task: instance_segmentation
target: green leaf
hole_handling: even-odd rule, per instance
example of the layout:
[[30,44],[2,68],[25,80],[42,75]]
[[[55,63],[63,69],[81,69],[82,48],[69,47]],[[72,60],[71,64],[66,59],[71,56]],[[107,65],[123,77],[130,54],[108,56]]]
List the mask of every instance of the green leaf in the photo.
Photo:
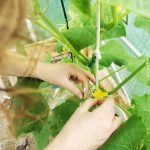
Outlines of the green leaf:
[[135,113],[142,118],[142,119],[145,123],[148,128],[150,128],[150,95],[146,94],[141,97],[137,97],[139,96],[133,98],[133,102],[135,106],[134,113]]
[[[63,34],[65,37],[77,51],[79,51],[84,48],[89,46],[95,44],[96,38],[96,28],[91,26],[85,26],[87,27],[77,28],[73,28],[64,32],[63,33]],[[55,48],[57,51],[61,51],[59,50],[63,48],[62,47],[60,44],[57,44]]]
[[66,102],[61,105],[57,107],[53,110],[53,115],[51,119],[51,128],[53,132],[53,135],[51,136],[55,137],[60,131],[72,115],[75,111],[79,105],[75,102],[67,100]]
[[75,7],[79,9],[77,10],[80,10],[83,14],[87,16],[91,16],[91,7],[90,0],[70,0]]
[[100,65],[102,65],[106,67],[110,66],[112,62],[113,62],[118,65],[120,65],[118,66],[127,65],[129,60],[131,59],[131,57],[126,51],[119,41],[113,40],[110,41],[100,48],[101,54],[102,55],[102,59],[100,61]]
[[150,105],[150,94],[145,94],[145,95],[138,97],[140,96],[135,96],[132,101],[133,107],[134,105],[133,114],[135,114],[141,117],[143,122],[145,123],[147,130],[147,134],[145,138],[144,137],[144,141],[145,149],[148,150],[150,149],[150,129],[149,131],[150,127],[150,109],[149,111]]
[[[130,59],[130,61],[128,63],[127,67],[127,71],[132,72],[148,59],[147,57],[143,57],[135,59]],[[147,74],[148,74],[146,66],[145,65],[145,69],[144,67],[139,73],[137,73],[135,77],[137,78],[135,79],[139,79],[138,80],[146,85],[149,85],[149,80],[150,80]]]
[[122,126],[122,127],[117,130],[111,137],[100,149],[101,150],[134,150],[138,148],[139,146],[143,141],[142,141],[146,134],[146,130],[144,125],[139,117],[135,116],[133,116],[127,120]]
[[37,101],[39,102],[35,102],[34,105],[31,106],[28,110],[29,113],[33,115],[35,115],[44,114],[45,112],[46,110],[47,112],[47,106],[45,105],[46,104],[41,101]]
[[150,33],[150,18],[138,15],[139,16],[136,16],[134,24],[135,26],[144,30],[145,30],[145,31]]
[[[69,119],[79,105],[75,102],[67,100],[66,102],[54,109],[51,113],[51,115],[45,124],[43,128],[40,132],[33,132],[34,137],[38,148],[38,150],[42,150],[49,142],[49,141],[57,135]],[[71,99],[72,101],[72,98]]]
[[[146,61],[148,61],[148,58],[146,57],[137,58],[128,53],[126,49],[124,47],[119,41],[115,40],[112,40],[108,42],[103,46],[100,49],[102,57],[102,59],[100,61],[100,65],[104,66],[105,67],[109,67],[111,64],[113,62],[119,66],[126,66],[127,71],[131,73],[135,70],[142,64]],[[149,72],[147,72],[146,65],[142,70],[135,75],[135,78],[146,85],[149,85],[150,78],[149,76]]]
[[42,82],[43,81],[38,79],[32,78],[26,77],[28,78],[18,78],[18,81],[16,86],[14,87],[19,88],[28,88],[26,87],[34,88],[38,88],[39,86]]
[[118,37],[126,36],[126,30],[124,25],[121,21],[119,24],[108,30],[106,30],[106,31],[101,33],[101,38],[102,40],[114,38],[120,38]]
[[[18,135],[34,131],[39,131],[41,130],[46,119],[49,113],[49,107],[47,102],[42,94],[32,93],[34,94],[28,93],[24,93],[26,94],[21,94],[17,95],[14,97],[12,97],[13,103],[15,110],[15,116],[14,121],[16,133]],[[19,78],[17,85],[16,84],[15,89],[21,88],[22,90],[25,88],[31,88],[38,89],[39,85],[40,85],[41,81],[36,79],[28,78],[22,79],[24,78]]]
[[150,1],[148,0],[147,1],[143,0],[101,0],[102,3],[113,5],[120,6],[124,7],[124,8],[132,10],[137,13],[142,15],[149,16],[150,16],[150,8],[149,10],[150,6]]
[[[39,120],[33,120],[35,121],[31,120],[30,120],[26,118],[27,119],[23,119],[19,120],[19,122],[15,125],[17,125],[16,130],[16,134],[19,135],[25,134],[28,133],[35,131],[40,131],[42,129],[43,125],[41,121]],[[17,119],[16,121],[18,121]]]
[[79,105],[77,103],[67,100],[67,101],[53,110],[54,113],[62,124],[63,126],[65,124],[74,112]]
[[77,28],[73,28],[65,32],[63,32],[63,34],[67,39],[73,46],[78,52],[80,50],[91,45],[95,44],[96,38],[96,28],[94,27],[88,26],[90,27]]
[[[63,34],[67,39],[73,46],[77,51],[81,50],[82,49],[92,45],[96,43],[96,28],[91,26],[85,26],[87,27],[77,28],[73,28],[67,31],[63,32]],[[119,24],[115,27],[107,31],[103,32],[102,33],[101,37],[104,41],[104,39],[115,38],[123,36],[125,36],[125,34],[126,34],[124,25],[121,23]],[[62,50],[62,46],[59,44],[57,44],[55,49],[58,51]]]
[[48,122],[50,121],[46,122],[41,131],[39,132],[34,131],[33,134],[34,140],[35,138],[36,145],[38,149],[38,150],[42,150],[46,147],[50,140],[51,139],[52,131],[50,127],[50,122]]
[[146,150],[150,150],[150,133],[148,133],[145,139],[144,143],[146,147]]

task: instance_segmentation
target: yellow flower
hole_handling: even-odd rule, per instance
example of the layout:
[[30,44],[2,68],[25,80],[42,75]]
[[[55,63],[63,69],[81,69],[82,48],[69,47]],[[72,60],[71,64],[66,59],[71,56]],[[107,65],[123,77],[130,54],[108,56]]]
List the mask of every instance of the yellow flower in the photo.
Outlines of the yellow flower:
[[97,89],[96,89],[92,95],[96,100],[106,98],[104,97],[108,96],[108,93],[106,92],[101,91],[103,90]]

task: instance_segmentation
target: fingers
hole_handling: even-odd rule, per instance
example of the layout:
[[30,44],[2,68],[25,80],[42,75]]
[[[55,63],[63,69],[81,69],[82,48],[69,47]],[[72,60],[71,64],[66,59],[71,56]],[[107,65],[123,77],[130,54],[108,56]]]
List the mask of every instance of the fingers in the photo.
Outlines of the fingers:
[[109,118],[107,119],[113,120],[115,115],[115,108],[114,110],[115,103],[112,97],[108,97],[110,98],[106,98],[106,99],[98,108],[93,111],[94,114],[95,112],[95,114],[100,116],[103,115],[103,116]]
[[85,76],[84,74],[78,72],[76,75],[78,79],[82,84],[83,91],[81,92],[83,92],[83,96],[84,98],[88,96],[88,81]]
[[122,122],[121,118],[117,116],[115,116],[115,117],[112,124],[112,130],[111,128],[112,132],[113,132],[120,127],[120,126]]
[[95,84],[96,82],[95,77],[89,72],[85,70],[82,70],[87,78],[93,83]]
[[65,84],[63,84],[63,87],[75,94],[75,95],[81,99],[82,99],[83,95],[80,89],[75,86],[75,84],[67,79],[66,80],[65,82],[64,80]]
[[84,98],[88,96],[88,80],[89,80],[95,84],[95,79],[93,75],[87,71],[80,68],[78,68],[78,67],[73,65],[72,69],[73,67],[73,69],[71,73],[72,76],[76,76],[78,80],[78,81],[82,83],[83,89],[82,91],[84,95],[83,94]]
[[97,104],[97,101],[92,99],[89,99],[85,101],[80,107],[80,109],[84,112],[86,112],[91,108]]

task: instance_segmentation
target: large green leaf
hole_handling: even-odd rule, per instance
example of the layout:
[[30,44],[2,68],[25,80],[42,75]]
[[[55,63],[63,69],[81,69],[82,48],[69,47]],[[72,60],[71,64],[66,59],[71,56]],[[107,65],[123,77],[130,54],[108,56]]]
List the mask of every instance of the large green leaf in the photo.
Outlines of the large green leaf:
[[[102,59],[100,61],[100,65],[107,67],[109,67],[111,64],[113,62],[119,66],[126,66],[127,71],[131,73],[135,70],[142,64],[146,61],[148,61],[148,58],[146,57],[137,58],[128,53],[124,46],[118,41],[116,40],[112,40],[108,42],[103,46],[100,49],[102,57]],[[149,85],[150,78],[148,73],[147,70],[146,65],[142,70],[135,75],[136,79],[138,79],[138,80],[146,85]]]
[[[127,67],[127,71],[132,72],[148,59],[147,57],[143,57],[135,59],[130,59],[130,61],[128,63]],[[148,78],[150,78],[148,74],[150,73],[148,72],[147,71],[146,65],[145,68],[144,68],[138,73],[137,73],[135,77],[141,82],[144,83],[144,84],[149,86],[149,83],[150,79]]]
[[26,119],[14,120],[18,123],[14,124],[17,125],[15,133],[18,137],[19,136],[23,134],[29,133],[35,131],[40,131],[43,127],[43,122],[39,120],[35,120],[24,118]]
[[15,87],[18,88],[38,88],[42,82],[43,81],[38,79],[32,78],[26,77],[28,78],[18,78],[17,83]]
[[[90,26],[86,26],[81,28],[73,28],[67,31],[63,32],[63,34],[66,38],[78,52],[80,50],[82,49],[92,45],[96,43],[96,27]],[[109,30],[105,31],[104,30],[101,34],[101,39],[103,40],[113,38],[117,38],[123,36],[127,35],[126,34],[125,28],[123,24],[124,23],[119,23],[117,26]],[[61,48],[60,44],[56,44],[58,45],[56,46],[55,50],[61,52],[62,50],[62,46]]]
[[145,141],[146,149],[146,150],[150,150],[150,133],[149,133]]
[[133,105],[134,105],[133,114],[135,114],[141,117],[143,122],[145,123],[147,130],[147,134],[145,138],[144,139],[144,145],[146,146],[144,146],[143,150],[144,150],[144,148],[147,150],[149,150],[150,148],[150,129],[149,131],[150,127],[150,108],[149,110],[150,106],[150,94],[146,94],[142,96],[141,97],[137,96],[134,97],[132,101]]
[[146,134],[146,129],[140,118],[135,116],[133,116],[125,123],[124,123],[122,127],[115,132],[112,136],[100,149],[101,150],[134,150],[138,148],[139,146],[143,141],[142,141]]
[[[14,122],[16,129],[15,128],[17,136],[18,135],[34,131],[38,131],[42,129],[43,125],[43,124],[49,113],[49,108],[48,104],[45,99],[43,95],[39,93],[23,93],[25,94],[20,94],[13,97],[12,98],[15,110],[15,115]],[[37,89],[41,82],[40,80],[29,78],[20,78],[18,81],[17,85],[15,87],[16,89],[20,88],[18,89],[32,88]]]
[[77,7],[79,11],[80,10],[84,15],[91,16],[91,3],[90,2],[92,1],[88,0],[70,0],[75,7],[76,5],[76,9]]
[[148,0],[102,0],[100,1],[106,4],[109,4],[114,5],[121,6],[128,9],[132,10],[137,13],[140,14],[147,16],[149,16],[150,18],[150,8],[149,10],[150,6],[150,1]]
[[53,134],[51,133],[53,132],[50,127],[52,127],[50,125],[50,121],[47,121],[44,125],[41,131],[37,132],[36,131],[32,131],[33,133],[34,138],[36,143],[36,145],[38,149],[39,150],[43,150],[43,147],[44,149],[49,142],[52,137]]
[[[63,32],[63,34],[66,38],[78,52],[80,50],[91,45],[95,44],[96,38],[96,28],[91,26],[86,26],[88,27],[78,28],[73,28],[67,31]],[[61,51],[59,50],[61,49],[59,45],[57,45],[57,50]]]
[[79,105],[77,103],[70,101],[66,101],[66,102],[59,106],[53,110],[55,117],[56,119],[57,117],[57,126],[53,127],[57,130],[54,131],[57,131],[56,134],[60,131],[65,124],[74,112]]
[[147,135],[144,139],[143,143],[143,147],[139,150],[150,150],[150,132],[148,130]]
[[139,16],[136,16],[134,24],[135,26],[144,30],[145,30],[145,31],[150,33],[150,18],[138,15]]
[[133,99],[135,106],[135,110],[134,108],[135,112],[133,113],[135,113],[142,118],[142,119],[145,123],[148,128],[150,128],[150,95],[147,94],[141,97],[136,97]]
[[124,36],[126,36],[126,30],[124,25],[121,21],[120,23],[112,28],[101,33],[101,38],[102,40],[114,38],[118,38]]
[[101,53],[102,57],[101,61],[100,59],[100,64],[106,67],[110,66],[112,62],[113,62],[118,65],[120,66],[125,65],[127,65],[131,58],[131,57],[126,51],[119,41],[113,40],[110,41],[100,48]]
[[95,44],[96,38],[96,28],[90,26],[90,27],[77,28],[73,28],[63,33],[64,35],[74,47],[76,50],[80,50],[93,44]]
[[50,140],[56,136],[58,134],[65,124],[69,119],[79,105],[75,102],[71,101],[66,101],[66,102],[56,108],[52,111],[50,116],[46,123],[45,124],[42,130],[37,132],[38,131],[34,131],[33,133],[35,140],[37,144],[38,150],[42,150],[49,142],[49,140]]

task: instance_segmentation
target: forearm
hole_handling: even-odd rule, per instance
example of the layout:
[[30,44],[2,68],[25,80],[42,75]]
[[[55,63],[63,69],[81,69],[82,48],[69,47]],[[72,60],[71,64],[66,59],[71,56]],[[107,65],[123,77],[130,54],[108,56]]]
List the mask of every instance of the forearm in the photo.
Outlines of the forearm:
[[61,150],[59,149],[64,150],[75,150],[73,144],[71,147],[70,143],[72,142],[70,142],[66,140],[65,141],[65,136],[61,138],[57,137],[53,140],[55,141],[51,141],[53,142],[49,144],[44,150]]
[[33,73],[34,75],[34,70],[37,64],[37,61],[36,61],[25,56],[21,55],[11,52],[2,52],[4,53],[0,54],[1,55],[0,60],[0,75],[11,76],[32,76]]

